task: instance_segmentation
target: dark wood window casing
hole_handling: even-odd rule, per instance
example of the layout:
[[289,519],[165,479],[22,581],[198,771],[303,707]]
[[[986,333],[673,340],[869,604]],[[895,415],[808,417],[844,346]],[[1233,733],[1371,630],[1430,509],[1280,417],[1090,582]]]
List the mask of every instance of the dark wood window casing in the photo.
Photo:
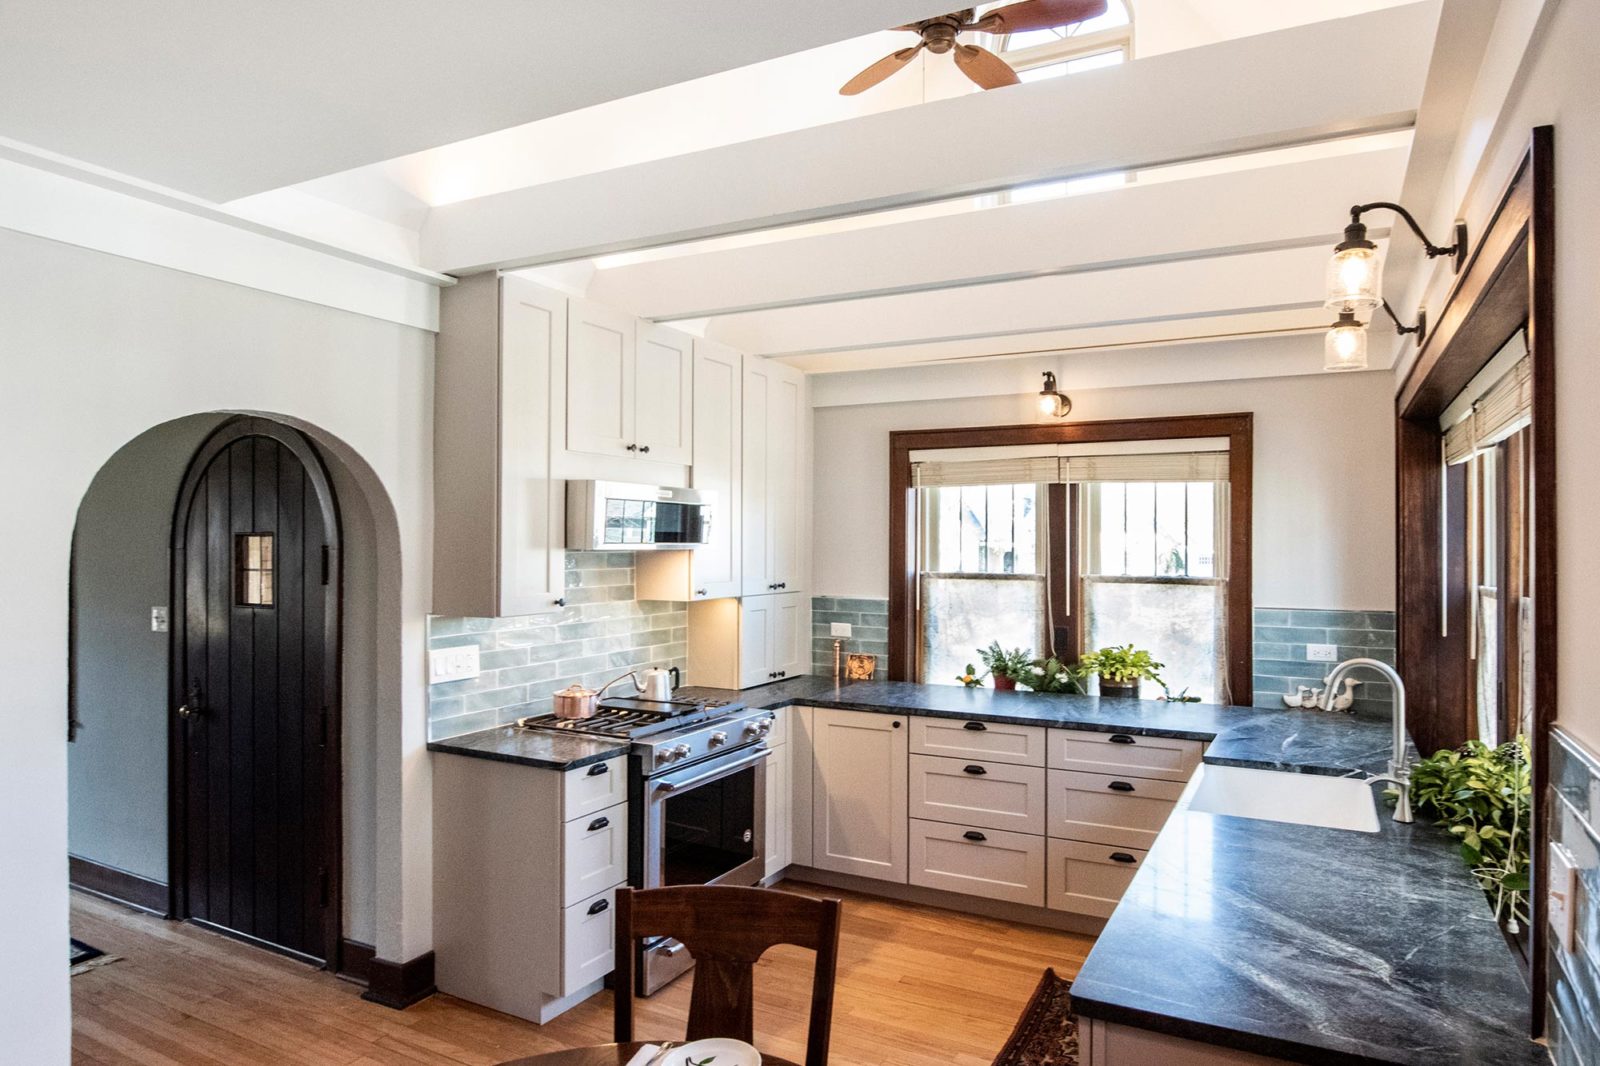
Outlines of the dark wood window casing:
[[[1142,419],[901,431],[890,433],[890,527],[889,678],[914,681],[918,623],[915,609],[918,530],[911,453],[918,450],[1050,444],[1067,444],[1224,437],[1229,439],[1229,521],[1226,679],[1234,703],[1249,704],[1252,698],[1253,642],[1252,503],[1253,417],[1249,412]],[[1053,596],[1052,629],[1059,646],[1077,647],[1080,621],[1075,562],[1068,548],[1067,529],[1076,527],[1077,493],[1068,485],[1049,486],[1051,574],[1066,575],[1066,596]]]

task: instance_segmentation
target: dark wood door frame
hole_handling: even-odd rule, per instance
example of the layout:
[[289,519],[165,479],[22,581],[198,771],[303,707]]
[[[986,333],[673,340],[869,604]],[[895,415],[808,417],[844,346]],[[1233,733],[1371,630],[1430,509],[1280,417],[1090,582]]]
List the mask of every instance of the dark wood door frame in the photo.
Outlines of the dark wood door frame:
[[[183,638],[187,627],[181,624],[177,611],[186,594],[185,526],[196,488],[212,460],[228,446],[246,437],[263,437],[278,443],[298,459],[315,491],[329,543],[321,641],[324,658],[321,693],[328,716],[328,756],[318,792],[324,811],[321,851],[327,872],[329,902],[323,917],[324,968],[338,971],[342,941],[342,734],[341,709],[342,531],[336,499],[325,464],[309,440],[296,429],[269,419],[241,415],[222,424],[201,445],[190,462],[174,511],[171,545],[171,601],[174,615],[169,637],[168,762],[169,917],[180,918],[189,913],[187,866],[187,821],[183,811],[188,794],[184,725],[177,712],[184,699],[183,683],[186,655]],[[253,944],[260,941],[240,935]]]
[[894,680],[913,680],[914,651],[918,640],[915,601],[917,538],[911,452],[926,449],[1134,441],[1214,437],[1227,437],[1230,441],[1228,598],[1227,615],[1227,678],[1233,702],[1247,705],[1252,701],[1253,655],[1252,484],[1253,472],[1253,414],[1247,413],[1222,414],[1044,424],[894,431],[890,435],[889,677]]
[[1447,697],[1462,687],[1440,664],[1441,605],[1446,591],[1441,555],[1441,489],[1443,480],[1438,419],[1445,408],[1519,328],[1526,328],[1532,371],[1531,495],[1533,508],[1534,682],[1532,844],[1533,874],[1530,971],[1535,1036],[1542,1032],[1546,986],[1544,877],[1547,840],[1545,785],[1551,725],[1557,717],[1557,479],[1555,382],[1555,200],[1553,127],[1535,128],[1530,143],[1468,262],[1453,283],[1443,310],[1396,397],[1398,666],[1407,683],[1412,734],[1422,751],[1461,744],[1468,732],[1463,707]]

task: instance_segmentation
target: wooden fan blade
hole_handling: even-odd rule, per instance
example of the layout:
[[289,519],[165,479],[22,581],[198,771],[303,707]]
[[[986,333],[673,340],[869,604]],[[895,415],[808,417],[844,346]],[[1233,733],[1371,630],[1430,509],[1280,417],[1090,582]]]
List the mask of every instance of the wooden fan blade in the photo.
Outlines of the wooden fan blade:
[[1024,0],[1016,3],[988,12],[973,27],[992,34],[1003,34],[1058,27],[1081,22],[1104,14],[1107,8],[1107,0]]
[[920,41],[917,45],[897,51],[873,63],[844,84],[839,91],[840,95],[855,95],[879,83],[906,65],[924,46]]
[[1014,70],[1003,60],[992,52],[974,45],[958,45],[954,51],[954,58],[957,65],[968,78],[985,90],[1016,84],[1020,81]]

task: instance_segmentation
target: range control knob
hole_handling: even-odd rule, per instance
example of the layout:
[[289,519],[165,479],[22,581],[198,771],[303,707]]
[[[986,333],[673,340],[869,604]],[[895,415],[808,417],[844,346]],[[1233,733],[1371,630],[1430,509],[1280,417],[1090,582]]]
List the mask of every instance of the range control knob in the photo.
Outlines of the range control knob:
[[661,748],[656,751],[655,756],[656,763],[661,764],[670,763],[673,759],[673,751],[669,748]]
[[714,748],[726,745],[728,741],[728,736],[726,732],[722,731],[716,731],[711,734],[709,738],[709,746]]
[[690,756],[692,752],[690,745],[686,743],[681,743],[676,745],[671,749],[674,761],[681,760]]

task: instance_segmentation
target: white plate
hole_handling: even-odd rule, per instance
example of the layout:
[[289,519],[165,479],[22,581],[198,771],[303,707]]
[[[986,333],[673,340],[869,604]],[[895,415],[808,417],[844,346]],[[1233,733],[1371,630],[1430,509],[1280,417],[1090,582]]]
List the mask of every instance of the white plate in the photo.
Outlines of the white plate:
[[671,1050],[662,1061],[662,1066],[686,1066],[712,1059],[708,1066],[761,1066],[761,1056],[755,1047],[741,1041],[727,1038],[710,1038],[689,1043]]

